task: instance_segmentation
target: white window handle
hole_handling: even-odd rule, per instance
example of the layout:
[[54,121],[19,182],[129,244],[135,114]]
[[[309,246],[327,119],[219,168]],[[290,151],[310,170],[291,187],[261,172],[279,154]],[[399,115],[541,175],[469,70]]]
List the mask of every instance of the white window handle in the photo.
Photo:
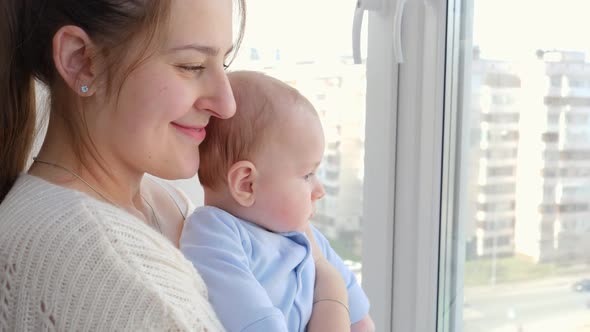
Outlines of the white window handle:
[[402,37],[402,23],[405,6],[407,0],[397,0],[395,5],[394,18],[394,32],[393,53],[395,57],[395,63],[403,63],[404,59],[403,60]]
[[[352,34],[353,58],[355,64],[359,64],[362,63],[360,47],[361,32],[364,10],[380,12],[385,11],[386,7],[385,5],[387,0],[358,0],[356,6],[354,14]],[[401,29],[403,16],[406,0],[395,0],[394,16],[393,20],[394,28],[394,33],[393,44],[395,60],[396,63],[403,63],[403,57]]]

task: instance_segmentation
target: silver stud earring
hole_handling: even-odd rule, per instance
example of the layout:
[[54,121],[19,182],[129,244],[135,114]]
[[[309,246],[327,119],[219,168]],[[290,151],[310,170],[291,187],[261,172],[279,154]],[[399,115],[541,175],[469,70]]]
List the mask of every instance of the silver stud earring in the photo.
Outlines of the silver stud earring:
[[86,85],[82,85],[80,89],[82,93],[87,93],[89,90],[88,86]]

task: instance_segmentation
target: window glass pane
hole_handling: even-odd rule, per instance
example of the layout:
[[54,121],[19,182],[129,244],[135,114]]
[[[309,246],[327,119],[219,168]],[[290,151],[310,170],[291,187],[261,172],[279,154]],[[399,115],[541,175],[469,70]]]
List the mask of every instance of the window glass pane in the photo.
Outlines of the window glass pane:
[[462,0],[461,36],[468,36],[451,44],[461,43],[461,55],[454,62],[459,68],[462,89],[459,94],[458,118],[462,139],[458,143],[461,161],[456,172],[460,184],[452,199],[460,211],[451,226],[460,237],[454,239],[456,249],[451,259],[442,260],[456,267],[440,271],[452,271],[455,284],[448,297],[459,297],[464,306],[454,308],[447,331],[483,332],[518,331],[590,331],[590,57],[590,44],[582,32],[588,29],[587,0],[540,1],[536,0]]
[[[312,222],[329,240],[332,246],[349,265],[360,281],[363,174],[365,110],[365,90],[366,84],[364,64],[353,64],[351,33],[356,0],[248,0],[246,32],[242,46],[230,70],[253,70],[260,71],[284,81],[298,89],[315,107],[321,119],[326,140],[324,156],[317,174],[324,186],[326,194],[317,204],[317,210]],[[362,54],[366,54],[366,22],[361,39],[363,46]],[[202,200],[195,203],[202,205]]]

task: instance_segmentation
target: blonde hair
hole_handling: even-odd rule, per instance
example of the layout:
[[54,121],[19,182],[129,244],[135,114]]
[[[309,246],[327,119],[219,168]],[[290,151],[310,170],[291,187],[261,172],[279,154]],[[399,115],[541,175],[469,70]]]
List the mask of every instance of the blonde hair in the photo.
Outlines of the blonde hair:
[[205,187],[217,191],[227,184],[227,174],[231,166],[238,161],[251,160],[264,147],[269,138],[279,132],[280,121],[285,118],[280,115],[302,104],[316,115],[315,110],[310,102],[294,88],[279,80],[258,72],[250,71],[236,71],[228,74],[237,106],[236,114],[232,118],[224,120],[212,117],[207,127],[207,137],[199,147],[200,155],[200,164],[198,172],[199,181]]

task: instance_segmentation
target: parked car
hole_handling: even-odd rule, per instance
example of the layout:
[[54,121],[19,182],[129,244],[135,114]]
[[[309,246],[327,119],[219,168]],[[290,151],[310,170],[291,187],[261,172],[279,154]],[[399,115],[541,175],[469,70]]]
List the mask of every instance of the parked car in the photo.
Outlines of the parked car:
[[572,284],[572,290],[576,291],[577,292],[590,292],[590,279],[582,279]]

